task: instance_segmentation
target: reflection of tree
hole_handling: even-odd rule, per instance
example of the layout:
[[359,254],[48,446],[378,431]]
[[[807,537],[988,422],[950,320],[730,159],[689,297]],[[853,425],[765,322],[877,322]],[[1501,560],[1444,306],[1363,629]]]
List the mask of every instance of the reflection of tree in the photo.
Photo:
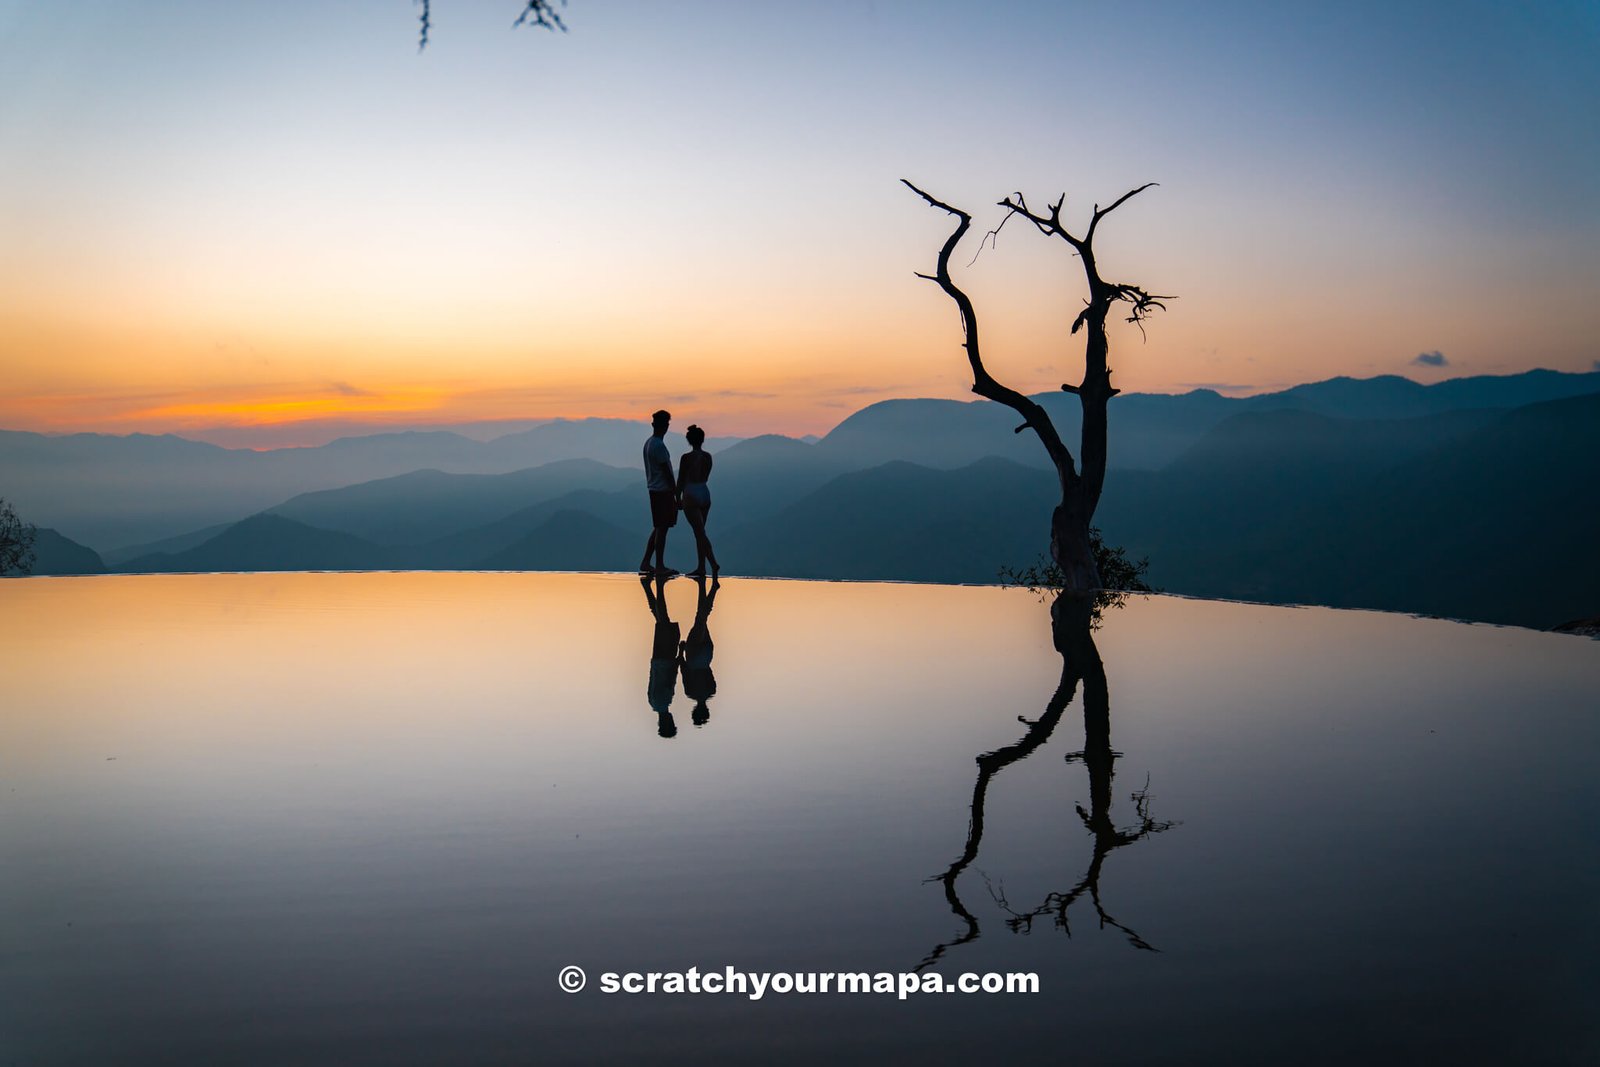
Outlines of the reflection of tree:
[[1072,905],[1087,893],[1103,926],[1112,926],[1122,931],[1136,948],[1153,950],[1153,946],[1107,913],[1100,898],[1099,881],[1105,858],[1116,849],[1177,825],[1150,818],[1148,788],[1132,793],[1137,821],[1134,826],[1118,830],[1111,818],[1114,761],[1120,754],[1111,750],[1109,692],[1104,668],[1091,632],[1103,607],[1091,598],[1061,596],[1051,605],[1053,642],[1063,661],[1060,681],[1041,718],[1029,723],[1025,735],[1012,745],[978,756],[978,774],[974,788],[967,839],[961,856],[939,877],[949,905],[966,928],[959,937],[936,946],[919,966],[919,970],[935,963],[951,948],[977,939],[980,929],[979,919],[964,905],[956,885],[962,873],[974,862],[982,843],[986,795],[991,781],[1002,769],[1027,757],[1047,742],[1082,683],[1085,735],[1084,750],[1066,756],[1068,763],[1082,761],[1090,775],[1090,805],[1087,811],[1080,805],[1075,809],[1094,840],[1091,862],[1083,878],[1070,891],[1050,893],[1039,906],[1027,911],[1016,911],[1000,891],[990,890],[1008,916],[1007,924],[1013,931],[1030,932],[1034,919],[1050,913],[1057,927],[1070,934],[1067,915]]
[[[976,939],[979,933],[979,921],[963,904],[957,890],[957,880],[977,856],[983,836],[986,793],[992,779],[1000,770],[1028,756],[1047,741],[1075,693],[1078,680],[1064,656],[1061,681],[1041,717],[1030,724],[1027,732],[1014,744],[977,757],[978,775],[974,788],[967,840],[962,854],[939,879],[952,910],[966,925],[966,931],[955,940],[938,946],[922,963],[924,968],[937,960],[949,948]],[[1019,721],[1028,721],[1019,716]]]

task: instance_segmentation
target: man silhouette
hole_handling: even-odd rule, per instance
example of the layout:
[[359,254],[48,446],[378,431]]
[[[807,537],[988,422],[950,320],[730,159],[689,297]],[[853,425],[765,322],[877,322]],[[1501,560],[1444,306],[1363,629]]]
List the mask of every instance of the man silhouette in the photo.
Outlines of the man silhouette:
[[[652,530],[639,569],[640,573],[669,578],[679,572],[664,565],[664,553],[668,530],[677,522],[678,503],[671,459],[664,440],[671,417],[670,412],[659,410],[652,415],[652,434],[644,444],[643,455],[652,519]],[[652,552],[654,556],[654,569],[650,564]]]

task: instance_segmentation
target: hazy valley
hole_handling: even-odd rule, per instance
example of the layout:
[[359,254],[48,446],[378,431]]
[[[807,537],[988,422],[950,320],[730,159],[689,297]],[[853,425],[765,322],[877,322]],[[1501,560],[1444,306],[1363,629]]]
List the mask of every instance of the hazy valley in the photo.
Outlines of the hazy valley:
[[[1109,541],[1150,559],[1149,578],[1165,591],[1199,596],[1388,609],[1544,627],[1600,611],[1600,376],[1539,371],[1509,377],[1457,379],[1426,387],[1400,378],[1338,379],[1236,400],[1212,392],[1118,397],[1111,410],[1111,473],[1096,521]],[[483,443],[454,433],[406,433],[342,439],[320,448],[248,453],[166,437],[0,433],[1,490],[42,532],[36,573],[335,569],[628,570],[637,563],[649,522],[636,455],[647,429],[620,420],[558,421]],[[1042,555],[1055,486],[1036,440],[1015,433],[1012,413],[987,402],[896,400],[865,407],[815,443],[777,436],[715,440],[711,532],[728,573],[796,577],[985,583]],[[1075,397],[1041,396],[1069,443],[1078,435]],[[688,569],[693,540],[682,522],[670,542],[669,563]]]

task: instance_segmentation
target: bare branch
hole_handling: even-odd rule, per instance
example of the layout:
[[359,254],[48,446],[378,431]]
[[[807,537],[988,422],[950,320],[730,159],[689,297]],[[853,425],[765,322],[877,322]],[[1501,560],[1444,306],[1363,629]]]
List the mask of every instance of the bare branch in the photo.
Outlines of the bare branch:
[[1048,217],[1035,214],[1029,210],[1021,193],[1015,193],[1011,196],[999,202],[999,206],[1007,208],[1011,213],[1020,215],[1028,220],[1043,234],[1050,236],[1059,236],[1081,254],[1086,246],[1086,241],[1081,241],[1070,233],[1061,222],[1060,213],[1064,204],[1065,193],[1051,206]]
[[1176,299],[1173,295],[1151,294],[1136,286],[1119,284],[1113,284],[1108,287],[1110,300],[1127,302],[1130,306],[1128,315],[1124,321],[1134,324],[1140,329],[1141,337],[1145,336],[1143,321],[1155,310],[1166,310],[1165,301]]
[[901,178],[901,182],[931,205],[970,222],[970,215],[935,198],[908,180]]
[[1016,212],[1012,212],[1005,215],[1002,220],[994,229],[987,232],[982,239],[978,248],[968,266],[974,265],[986,243],[993,247],[997,247],[997,238],[1006,223],[1014,216]]
[[[555,10],[550,0],[527,0],[526,6],[513,24],[513,29],[529,22],[553,31],[558,29],[562,32],[567,32],[567,28],[560,16]],[[562,6],[566,7],[566,0],[562,0]]]
[[1044,409],[1028,397],[1003,385],[989,374],[981,359],[975,308],[969,296],[953,282],[949,269],[950,256],[971,226],[971,215],[940,200],[903,178],[903,183],[927,203],[956,217],[959,222],[939,251],[935,279],[942,289],[957,305],[963,324],[964,344],[973,378],[972,392],[1006,405],[1019,414],[1035,431],[1050,457],[1064,491],[1077,484],[1078,476],[1074,461]]
[[1145,190],[1158,184],[1154,182],[1149,182],[1124,194],[1105,209],[1101,209],[1096,204],[1085,238],[1085,243],[1091,242],[1100,220],[1132,197]]

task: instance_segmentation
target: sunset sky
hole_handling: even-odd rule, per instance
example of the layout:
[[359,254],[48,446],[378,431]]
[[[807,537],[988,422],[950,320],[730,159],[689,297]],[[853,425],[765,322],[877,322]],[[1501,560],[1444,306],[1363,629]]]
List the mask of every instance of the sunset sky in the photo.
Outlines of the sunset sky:
[[[969,396],[958,321],[947,299],[912,272],[930,270],[949,223],[898,184],[904,176],[995,226],[1000,198],[1018,189],[1038,204],[1065,191],[1072,221],[1144,181],[1160,182],[1103,224],[1097,239],[1103,274],[1179,296],[1142,339],[1131,326],[1113,334],[1112,366],[1124,391],[1256,391],[1342,374],[1402,373],[1421,381],[1541,367],[1584,372],[1600,367],[1600,13],[1594,3],[793,3],[570,0],[567,35],[510,27],[520,0],[434,0],[432,43],[419,55],[417,9],[405,0],[178,0],[54,3],[0,1],[0,428],[47,431],[172,432],[233,444],[315,443],[362,429],[586,415],[642,416],[663,403],[716,434],[823,432],[851,411],[885,396]],[[1079,379],[1081,346],[1065,329],[1081,304],[1081,275],[1064,247],[1013,224],[959,277],[977,301],[991,370],[1009,385],[1036,392]]]

